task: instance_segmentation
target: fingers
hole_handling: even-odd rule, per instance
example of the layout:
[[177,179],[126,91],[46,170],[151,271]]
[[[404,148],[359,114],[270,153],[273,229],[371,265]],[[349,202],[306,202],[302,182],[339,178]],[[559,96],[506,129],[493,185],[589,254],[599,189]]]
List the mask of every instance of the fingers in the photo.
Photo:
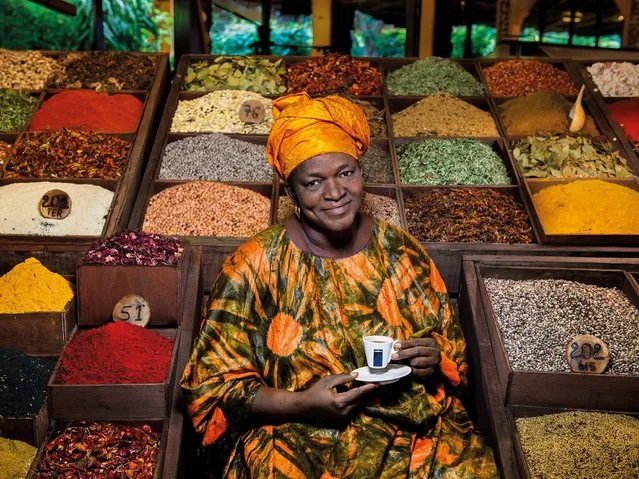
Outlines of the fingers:
[[368,383],[364,385],[359,387],[353,388],[348,391],[341,393],[337,393],[337,400],[339,405],[345,407],[356,404],[361,398],[372,391],[376,389],[379,385],[375,383]]
[[395,346],[396,350],[408,349],[419,346],[434,348],[438,347],[438,344],[435,339],[428,337],[424,338],[418,338],[410,340],[405,340],[397,342]]
[[433,367],[421,368],[416,368],[414,367],[410,369],[412,369],[412,373],[416,376],[422,379],[426,379],[431,377],[435,372],[435,368]]
[[346,384],[350,382],[355,380],[357,376],[357,373],[353,373],[349,374],[338,374],[326,376],[324,379],[328,388],[333,388],[340,385]]
[[426,357],[432,359],[436,364],[439,360],[440,353],[439,348],[428,347],[424,346],[418,346],[407,349],[402,349],[396,353],[391,356],[391,359],[396,360],[403,360],[422,357]]

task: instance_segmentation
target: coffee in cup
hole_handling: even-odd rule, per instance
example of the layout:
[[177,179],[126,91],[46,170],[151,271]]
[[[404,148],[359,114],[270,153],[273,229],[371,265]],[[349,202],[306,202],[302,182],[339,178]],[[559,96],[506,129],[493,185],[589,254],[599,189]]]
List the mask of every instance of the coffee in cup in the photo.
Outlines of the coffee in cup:
[[398,341],[386,336],[364,336],[363,339],[368,368],[375,370],[381,370],[387,367],[395,345]]

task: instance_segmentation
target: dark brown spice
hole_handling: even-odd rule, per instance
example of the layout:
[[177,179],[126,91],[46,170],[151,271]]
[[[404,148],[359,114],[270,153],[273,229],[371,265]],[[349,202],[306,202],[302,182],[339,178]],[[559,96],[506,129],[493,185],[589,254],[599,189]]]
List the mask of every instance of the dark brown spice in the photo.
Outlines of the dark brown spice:
[[0,140],[0,172],[4,163],[6,162],[10,152],[11,146],[11,144],[7,142]]

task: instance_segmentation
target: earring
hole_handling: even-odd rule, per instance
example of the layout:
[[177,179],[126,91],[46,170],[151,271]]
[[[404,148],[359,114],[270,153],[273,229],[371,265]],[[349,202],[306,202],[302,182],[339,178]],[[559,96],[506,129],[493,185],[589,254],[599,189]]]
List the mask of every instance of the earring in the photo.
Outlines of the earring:
[[301,220],[301,208],[299,206],[295,206],[295,214],[299,221],[300,218]]

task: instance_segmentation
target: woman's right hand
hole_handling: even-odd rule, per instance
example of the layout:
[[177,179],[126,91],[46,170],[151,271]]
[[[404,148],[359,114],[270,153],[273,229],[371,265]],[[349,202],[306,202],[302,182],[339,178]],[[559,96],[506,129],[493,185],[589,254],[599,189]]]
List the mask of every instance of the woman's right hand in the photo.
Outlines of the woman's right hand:
[[332,419],[342,419],[346,418],[350,415],[354,408],[360,404],[367,394],[376,389],[379,385],[374,383],[370,383],[357,387],[352,388],[344,392],[338,392],[337,387],[348,383],[356,379],[357,373],[352,374],[340,374],[325,376],[308,389],[300,393],[301,397],[302,406],[309,418]]

